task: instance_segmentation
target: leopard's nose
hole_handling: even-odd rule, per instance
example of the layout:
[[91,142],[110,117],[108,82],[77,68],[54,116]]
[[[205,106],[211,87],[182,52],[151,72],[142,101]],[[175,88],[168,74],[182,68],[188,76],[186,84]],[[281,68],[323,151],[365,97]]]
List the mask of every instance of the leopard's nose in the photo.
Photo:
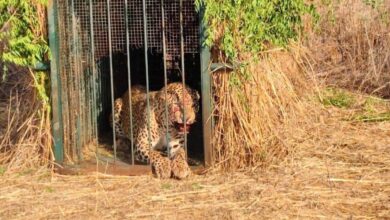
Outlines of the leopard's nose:
[[190,115],[189,115],[185,117],[187,118],[186,119],[182,121],[185,121],[187,123],[185,124],[190,124],[194,123],[194,117]]

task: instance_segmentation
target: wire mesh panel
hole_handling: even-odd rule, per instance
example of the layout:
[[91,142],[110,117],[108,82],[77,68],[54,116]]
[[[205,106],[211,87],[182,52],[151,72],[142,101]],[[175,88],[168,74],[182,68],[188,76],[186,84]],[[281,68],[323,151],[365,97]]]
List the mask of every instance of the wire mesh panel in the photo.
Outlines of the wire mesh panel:
[[[114,100],[134,85],[140,84],[146,86],[146,96],[149,103],[149,90],[160,89],[173,81],[177,81],[187,84],[187,79],[200,91],[199,62],[200,58],[199,37],[199,19],[192,0],[57,0],[60,64],[59,75],[61,79],[61,98],[63,109],[63,136],[65,156],[68,161],[83,161],[85,146],[92,142],[108,142],[113,145],[115,159],[117,150],[115,126],[110,126],[108,121],[110,113],[114,111]],[[194,139],[201,139],[202,134],[198,134]],[[134,164],[134,149],[132,152],[132,164]],[[185,76],[186,71],[192,73]],[[174,72],[178,73],[175,79]],[[168,112],[168,103],[165,108]]]
[[[109,50],[108,39],[108,26],[107,7],[106,0],[93,0],[93,17],[94,39],[96,51],[94,56],[97,60],[108,55]],[[166,27],[165,26],[167,46],[166,44],[167,54],[174,56],[180,55],[180,38],[179,7],[180,5],[178,0],[165,0],[164,3]],[[162,53],[162,25],[161,4],[160,0],[146,0],[147,20],[148,47],[156,52]],[[185,53],[199,53],[199,35],[198,30],[199,24],[198,17],[192,0],[183,0],[183,17]],[[124,0],[110,0],[110,6],[112,41],[112,47],[113,53],[118,52],[123,52],[126,50],[125,19]],[[143,19],[142,0],[132,0],[128,2],[128,12],[129,30],[130,34],[129,38],[129,42],[132,48],[141,48],[144,46],[143,33]],[[83,33],[83,42],[86,49],[89,48],[88,34],[89,32],[89,10],[88,1],[79,0],[75,0],[75,13],[79,20]]]

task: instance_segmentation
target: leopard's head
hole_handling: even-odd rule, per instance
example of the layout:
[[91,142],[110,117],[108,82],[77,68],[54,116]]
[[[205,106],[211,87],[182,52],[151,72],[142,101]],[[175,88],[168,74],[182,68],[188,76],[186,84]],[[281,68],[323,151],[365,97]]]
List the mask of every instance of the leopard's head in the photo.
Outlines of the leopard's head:
[[[179,83],[171,83],[166,86],[167,99],[168,115],[169,121],[168,119],[169,126],[173,126],[179,133],[188,133],[192,124],[194,124],[196,120],[196,115],[199,109],[199,101],[200,97],[198,92],[192,89],[187,86],[183,87],[183,84],[178,82]],[[161,97],[165,97],[165,92],[164,87],[161,91]],[[165,101],[165,98],[162,99]]]

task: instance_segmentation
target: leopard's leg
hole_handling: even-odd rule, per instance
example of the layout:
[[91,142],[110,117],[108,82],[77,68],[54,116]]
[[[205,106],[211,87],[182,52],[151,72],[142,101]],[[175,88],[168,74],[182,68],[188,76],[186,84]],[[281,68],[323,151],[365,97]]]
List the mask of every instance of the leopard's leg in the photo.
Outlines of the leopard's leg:
[[[122,98],[117,98],[114,103],[114,110],[113,114],[114,118],[114,128],[116,136],[117,148],[124,151],[129,150],[129,144],[130,139],[127,138],[123,129],[122,117],[123,109],[123,102]],[[110,114],[110,118],[109,119],[111,128],[112,126],[112,114]]]
[[156,133],[152,131],[152,146],[149,145],[148,136],[148,131],[146,127],[141,130],[139,130],[138,134],[135,139],[135,144],[137,148],[136,155],[138,160],[144,162],[150,162],[150,163],[155,174],[158,178],[167,178],[171,177],[171,162],[169,158],[165,157],[158,151],[153,148],[159,141],[159,137]]
[[116,134],[117,137],[122,137],[120,138],[126,137],[125,133],[123,129],[122,117],[123,109],[123,103],[124,105],[122,98],[117,98],[114,103],[114,123],[115,127],[114,127]]
[[186,158],[186,153],[184,149],[185,148],[180,148],[176,153],[172,159],[171,162],[171,168],[173,177],[177,178],[178,179],[183,179],[191,175],[192,173],[190,168],[188,165]]
[[171,159],[171,163],[172,175],[178,179],[182,179],[188,177],[191,173],[191,171],[187,161],[186,153],[184,147],[184,135],[175,135],[173,139],[169,141],[168,145],[169,153],[169,158]]
[[172,174],[171,165],[171,160],[169,160],[169,158],[162,156],[160,152],[153,150],[151,150],[150,155],[150,161],[154,175],[158,178],[159,178],[163,179],[170,178]]

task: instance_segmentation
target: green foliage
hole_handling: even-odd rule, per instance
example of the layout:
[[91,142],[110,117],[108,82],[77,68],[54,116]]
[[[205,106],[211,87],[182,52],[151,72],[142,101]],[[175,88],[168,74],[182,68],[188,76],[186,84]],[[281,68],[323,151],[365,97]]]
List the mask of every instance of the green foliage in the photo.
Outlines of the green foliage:
[[39,14],[37,7],[38,4],[46,4],[47,0],[37,0],[33,1],[29,0],[0,0],[0,41],[3,46],[0,49],[0,57],[1,61],[15,64],[23,66],[32,66],[43,59],[44,55],[48,53],[49,49],[45,38],[40,31],[42,26],[39,20],[40,16],[46,16]]
[[169,183],[163,183],[162,185],[161,183],[161,188],[165,190],[168,190],[172,189],[173,186]]
[[37,90],[38,94],[39,97],[42,102],[42,104],[50,110],[50,105],[49,98],[48,94],[50,94],[49,90],[50,88],[50,82],[48,78],[48,76],[46,72],[39,71],[34,74],[34,84]]
[[365,122],[377,122],[390,121],[390,111],[389,107],[388,102],[379,98],[369,97],[367,98],[366,98],[363,104],[360,112],[351,116],[351,117],[347,118],[348,121]]
[[334,106],[340,108],[348,108],[352,106],[355,102],[355,99],[351,95],[346,92],[342,90],[331,88],[329,88],[325,90],[322,98],[321,99],[321,103],[326,106]]
[[375,113],[369,113],[367,112],[356,115],[355,114],[352,118],[348,119],[352,121],[365,122],[377,122],[390,121],[390,110],[389,112]]
[[384,100],[376,98],[370,97],[368,97],[364,102],[362,109],[366,112],[369,113],[373,113],[377,112],[377,106],[386,105],[386,102]]
[[[0,0],[0,61],[6,63],[10,64],[10,63],[29,68],[33,67],[39,62],[43,62],[46,55],[49,55],[49,47],[46,38],[46,34],[44,30],[46,29],[45,7],[48,0]],[[46,72],[34,72],[32,74],[34,78],[34,84],[37,90],[39,97],[42,101],[44,108],[50,111],[49,105],[49,81]],[[7,65],[4,65],[3,71],[7,73]],[[7,76],[3,73],[3,81],[5,81]]]
[[365,98],[363,104],[359,104],[359,98],[354,94],[341,89],[332,88],[328,88],[323,91],[323,96],[320,100],[324,106],[332,106],[344,109],[347,109],[352,111],[351,115],[343,119],[347,121],[364,122],[377,122],[390,121],[390,109],[387,101],[374,97],[369,97]]
[[315,10],[313,5],[307,5],[304,0],[204,0],[194,0],[198,10],[204,9],[204,15],[207,28],[206,31],[207,37],[205,42],[208,46],[215,45],[224,52],[228,59],[233,60],[237,59],[240,52],[249,52],[256,54],[266,49],[270,46],[284,46],[292,39],[296,39],[302,29],[302,16],[307,13],[316,16]]

